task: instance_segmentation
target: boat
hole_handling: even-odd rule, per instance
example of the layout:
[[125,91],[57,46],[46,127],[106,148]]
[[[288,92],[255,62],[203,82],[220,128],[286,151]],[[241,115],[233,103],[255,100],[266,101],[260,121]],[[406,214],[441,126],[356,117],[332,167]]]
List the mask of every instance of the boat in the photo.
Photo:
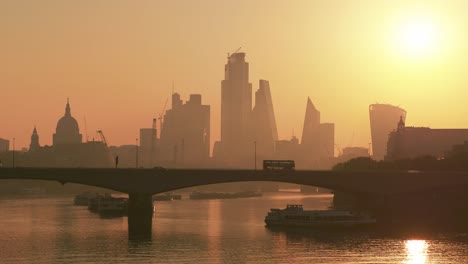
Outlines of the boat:
[[304,210],[302,205],[292,204],[283,209],[272,208],[265,218],[265,223],[267,227],[301,227],[322,229],[349,229],[367,227],[372,226],[376,224],[376,219],[369,214],[364,212],[341,210]]
[[98,199],[98,210],[97,210],[100,216],[100,217],[104,218],[109,217],[116,217],[123,216],[127,214],[128,203],[128,199],[127,198],[119,197],[113,197],[110,195],[106,194]]
[[182,196],[179,194],[169,193],[166,193],[162,194],[158,194],[153,196],[153,201],[168,201],[177,200],[181,200]]
[[74,205],[81,206],[88,206],[89,200],[95,198],[96,198],[100,195],[97,193],[86,192],[75,196],[74,201]]
[[189,198],[194,200],[207,199],[224,199],[243,198],[254,197],[258,197],[262,196],[262,193],[257,192],[253,191],[248,191],[232,193],[212,192],[203,192],[195,191],[190,194]]

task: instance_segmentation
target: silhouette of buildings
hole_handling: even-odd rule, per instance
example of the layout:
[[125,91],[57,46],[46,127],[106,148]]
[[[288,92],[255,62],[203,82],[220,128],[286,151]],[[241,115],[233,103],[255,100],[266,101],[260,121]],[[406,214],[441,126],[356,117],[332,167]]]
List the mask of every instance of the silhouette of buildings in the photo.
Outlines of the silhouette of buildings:
[[[138,149],[139,149],[137,145],[122,145],[120,146],[113,146],[109,147],[110,152],[111,152],[113,157],[119,157],[118,169],[119,168],[135,168],[137,165],[137,153]],[[141,157],[138,157],[138,166],[142,165],[142,162],[140,161]]]
[[[15,162],[17,166],[26,167],[113,167],[113,159],[108,147],[104,142],[96,141],[82,143],[77,121],[71,115],[70,106],[67,99],[67,104],[65,114],[58,122],[56,132],[53,136],[54,146],[45,146],[41,147],[39,143],[39,135],[36,128],[34,128],[31,138],[29,151],[23,151],[15,156]],[[0,160],[2,160],[7,167],[12,165],[12,157],[8,153],[0,156]]]
[[140,128],[140,139],[139,143],[140,143],[139,149],[140,165],[143,167],[153,167],[156,163],[156,158],[158,154],[158,144],[156,124],[156,119],[153,119],[153,128]]
[[172,108],[166,111],[162,125],[159,149],[159,159],[162,164],[179,167],[183,166],[190,167],[201,167],[205,166],[209,160],[210,140],[210,105],[202,105],[202,100],[201,95],[197,94],[190,95],[190,99],[184,104],[177,92],[172,95]]
[[0,153],[4,152],[8,152],[9,150],[9,140],[4,139],[0,138]]
[[400,116],[404,122],[406,119],[406,111],[402,108],[386,104],[371,104],[369,107],[369,112],[371,133],[372,143],[372,155],[374,159],[378,160],[382,160],[387,152],[387,145],[388,137],[389,133],[393,131],[395,127],[395,120],[399,120]]
[[277,159],[288,160],[294,160],[299,157],[300,151],[300,146],[298,138],[294,136],[289,140],[278,140],[276,143],[276,157]]
[[39,141],[39,135],[38,135],[36,127],[35,126],[33,132],[31,136],[31,140],[29,150],[31,152],[39,150],[40,146]]
[[369,150],[368,148],[360,147],[345,147],[337,158],[337,162],[341,163],[346,162],[352,159],[362,157],[369,157]]
[[249,65],[245,60],[245,53],[235,53],[227,57],[228,61],[225,67],[225,78],[221,84],[221,150],[222,160],[228,165],[241,165],[252,160],[254,144],[253,141],[254,134],[252,130],[252,85],[249,81]]
[[410,158],[414,158],[427,155],[433,156],[437,158],[442,158],[456,145],[462,144],[466,141],[468,141],[468,129],[433,129],[426,127],[406,127],[402,116],[395,131],[389,133],[386,160],[394,160]]
[[306,147],[310,147],[312,149],[317,146],[318,146],[319,142],[319,138],[320,116],[320,112],[316,109],[311,100],[309,96],[308,98],[306,108],[305,117],[303,127],[302,137],[301,142],[302,146]]
[[447,153],[446,157],[450,158],[463,156],[466,157],[467,157],[468,151],[468,141],[464,141],[463,144],[458,144],[453,146],[451,150]]
[[70,106],[68,98],[67,101],[65,115],[57,122],[56,132],[53,136],[53,145],[68,144],[78,144],[82,142],[82,136],[79,132],[79,127],[77,122],[71,115],[71,111]]
[[255,105],[253,109],[253,126],[255,135],[254,139],[256,143],[256,151],[257,155],[260,159],[271,157],[275,151],[275,144],[278,139],[278,135],[275,116],[273,106],[269,84],[269,82],[265,80],[259,80],[259,88],[255,94]]
[[299,167],[312,168],[328,168],[334,156],[334,148],[335,144],[334,141],[335,127],[333,123],[320,123],[320,113],[308,97],[306,108],[301,144],[300,158]]

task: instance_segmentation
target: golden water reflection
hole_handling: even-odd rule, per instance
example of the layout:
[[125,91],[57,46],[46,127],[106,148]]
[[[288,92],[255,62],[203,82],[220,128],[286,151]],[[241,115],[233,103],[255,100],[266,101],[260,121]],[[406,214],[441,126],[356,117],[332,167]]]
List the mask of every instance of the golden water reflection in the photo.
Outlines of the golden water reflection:
[[422,264],[426,263],[426,261],[428,250],[429,245],[428,244],[425,240],[408,240],[404,242],[406,243],[405,244],[407,256],[406,264]]

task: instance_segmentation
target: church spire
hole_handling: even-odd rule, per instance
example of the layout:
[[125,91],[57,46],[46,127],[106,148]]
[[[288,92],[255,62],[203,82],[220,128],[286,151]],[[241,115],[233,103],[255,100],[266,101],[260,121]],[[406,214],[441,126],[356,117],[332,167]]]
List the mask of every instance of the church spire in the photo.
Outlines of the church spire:
[[65,114],[66,116],[70,116],[71,114],[70,106],[69,102],[69,98],[67,98],[67,101]]
[[33,132],[31,136],[30,148],[29,149],[30,152],[38,150],[40,147],[39,140],[39,136],[37,132],[36,126],[34,126],[34,128]]

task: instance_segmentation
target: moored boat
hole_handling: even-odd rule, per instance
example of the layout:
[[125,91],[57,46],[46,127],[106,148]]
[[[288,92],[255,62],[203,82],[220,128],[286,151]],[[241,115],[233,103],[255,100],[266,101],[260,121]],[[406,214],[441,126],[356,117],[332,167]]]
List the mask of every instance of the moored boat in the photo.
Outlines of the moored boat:
[[100,195],[97,193],[86,192],[75,196],[74,201],[74,205],[81,206],[88,206],[89,200],[95,198],[96,198]]
[[163,193],[165,194],[161,194],[153,195],[153,201],[168,201],[177,200],[181,200],[181,198],[182,198],[180,194],[168,193]]
[[376,224],[376,219],[372,217],[368,214],[363,212],[357,212],[342,210],[304,210],[302,205],[289,205],[284,209],[272,208],[265,218],[266,227],[302,227],[322,229],[348,229],[368,227],[372,226]]
[[101,217],[105,218],[106,217],[116,217],[123,216],[127,214],[128,203],[128,199],[127,198],[117,197],[113,197],[109,195],[105,195],[105,196],[99,198],[98,201],[98,212],[100,216]]

